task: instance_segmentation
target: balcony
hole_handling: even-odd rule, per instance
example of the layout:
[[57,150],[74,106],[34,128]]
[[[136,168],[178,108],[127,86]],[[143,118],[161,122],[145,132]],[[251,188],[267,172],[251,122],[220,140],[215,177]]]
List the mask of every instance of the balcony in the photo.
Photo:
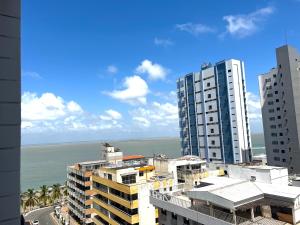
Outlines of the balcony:
[[166,194],[163,194],[156,191],[151,191],[150,201],[155,207],[162,208],[168,211],[173,212],[177,214],[190,219],[199,223],[205,224],[218,225],[247,224],[252,225],[261,223],[253,223],[248,219],[236,216],[236,222],[233,214],[228,213],[218,210],[209,207],[205,205],[197,206],[193,206],[190,200],[187,200]]

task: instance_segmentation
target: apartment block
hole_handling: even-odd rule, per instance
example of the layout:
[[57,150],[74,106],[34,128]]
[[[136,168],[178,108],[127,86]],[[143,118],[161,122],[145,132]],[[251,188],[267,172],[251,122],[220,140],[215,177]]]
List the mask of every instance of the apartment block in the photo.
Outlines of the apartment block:
[[299,70],[300,66],[300,56],[296,49],[288,45],[286,45],[276,49],[277,65],[267,73],[259,76],[259,81],[261,102],[264,134],[268,165],[288,167],[290,174],[300,173],[300,119],[300,74]]
[[232,59],[219,62],[214,65],[208,64],[202,65],[200,72],[189,73],[177,81],[178,106],[179,110],[179,121],[182,155],[195,155],[207,160],[209,162],[232,164],[252,161],[250,131],[247,113],[246,96],[246,89],[244,65],[242,61]]
[[170,191],[173,187],[173,177],[169,174],[156,174],[154,166],[148,163],[148,160],[144,159],[138,159],[134,156],[132,160],[127,160],[117,164],[112,164],[105,166],[94,172],[92,177],[93,183],[93,189],[95,193],[93,200],[93,207],[94,211],[93,222],[98,225],[102,224],[106,225],[111,224],[115,225],[119,224],[126,225],[133,224],[146,225],[157,224],[158,216],[158,210],[149,202],[150,190]]
[[19,225],[21,220],[20,217],[20,135],[21,113],[20,104],[21,100],[20,75],[20,0],[1,0],[0,3],[0,84],[0,177],[1,181],[0,190],[0,225]]
[[94,161],[78,163],[67,168],[67,177],[68,199],[68,207],[70,218],[72,222],[71,224],[75,223],[80,224],[91,224],[92,222],[91,216],[92,212],[91,208],[92,204],[92,197],[94,194],[92,188],[92,183],[91,179],[92,175],[92,171],[97,169],[108,163],[104,160],[99,161]]
[[[300,188],[290,186],[286,183],[279,183],[274,179],[266,182],[262,179],[253,179],[253,176],[260,178],[270,176],[275,178],[274,172],[278,172],[287,173],[287,169],[263,166],[254,168],[250,167],[235,168],[231,170],[229,176],[212,176],[202,179],[199,185],[187,190],[175,189],[167,193],[161,193],[157,191],[151,191],[150,202],[159,209],[159,224],[168,225],[229,225],[233,224],[250,225],[278,225],[299,224],[300,220],[300,211],[298,205],[299,200]],[[241,177],[242,174],[254,175],[249,177]]]

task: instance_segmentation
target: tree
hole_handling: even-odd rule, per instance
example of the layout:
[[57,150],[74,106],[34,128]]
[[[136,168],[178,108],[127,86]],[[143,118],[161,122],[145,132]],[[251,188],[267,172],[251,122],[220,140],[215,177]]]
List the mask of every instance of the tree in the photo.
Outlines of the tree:
[[53,201],[55,202],[57,199],[60,199],[62,194],[61,195],[60,184],[54,184],[52,187],[52,196],[51,196]]
[[48,191],[48,187],[46,185],[42,185],[40,188],[39,196],[38,198],[39,202],[43,204],[43,206],[46,206],[48,201],[49,201],[50,195],[49,197]]
[[27,192],[26,191],[24,195],[26,200],[25,199],[24,208],[25,210],[28,206],[30,211],[38,202],[38,200],[34,192],[34,189],[28,189]]

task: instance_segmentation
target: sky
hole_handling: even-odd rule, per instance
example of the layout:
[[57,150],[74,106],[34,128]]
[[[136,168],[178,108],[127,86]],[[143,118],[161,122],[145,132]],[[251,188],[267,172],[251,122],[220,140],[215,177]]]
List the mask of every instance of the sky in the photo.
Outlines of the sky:
[[32,144],[98,140],[132,139],[161,137],[179,137],[176,89],[176,79],[190,72],[199,71],[202,63],[215,62],[231,58],[243,60],[245,64],[249,117],[252,133],[262,133],[262,128],[257,75],[267,72],[276,65],[275,48],[288,43],[300,50],[299,0],[222,0],[216,1],[200,0],[132,0],[128,1],[104,0],[29,0],[22,3],[22,30],[21,34],[22,52],[22,144]]

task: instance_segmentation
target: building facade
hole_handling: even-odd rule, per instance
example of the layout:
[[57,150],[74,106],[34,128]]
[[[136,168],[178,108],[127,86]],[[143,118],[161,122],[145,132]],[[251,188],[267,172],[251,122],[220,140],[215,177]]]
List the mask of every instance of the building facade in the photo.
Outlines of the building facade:
[[183,155],[195,155],[207,160],[209,162],[227,163],[231,164],[251,161],[252,158],[250,132],[249,123],[247,113],[245,75],[243,62],[231,59],[219,62],[214,66],[210,65],[203,65],[200,72],[190,73],[177,80],[177,87],[181,144],[181,150]]
[[74,221],[78,224],[91,224],[92,222],[91,216],[92,212],[91,206],[92,204],[92,198],[94,194],[92,188],[92,183],[91,179],[92,175],[92,171],[93,171],[108,163],[105,161],[92,161],[90,162],[86,162],[78,163],[67,168],[67,177],[68,199],[68,208],[69,212],[70,220]]
[[[276,177],[275,170],[285,173],[287,172],[287,168],[279,168],[263,166],[259,166],[255,168],[249,167],[241,167],[229,171],[229,176],[213,176],[202,179],[200,185],[190,189],[186,189],[182,191],[178,189],[167,193],[162,193],[155,191],[151,191],[150,202],[159,209],[159,224],[164,225],[226,225],[239,224],[243,225],[250,224],[256,225],[261,224],[284,225],[289,224],[299,224],[300,220],[299,200],[300,188],[289,186],[287,182],[278,183]],[[276,179],[264,181],[266,180],[260,178],[270,176]],[[251,174],[251,177],[241,177],[240,174]],[[257,177],[257,180],[253,179],[253,175]]]
[[16,225],[20,224],[20,122],[20,92],[21,94],[20,85],[20,0],[1,0],[0,3],[0,83],[0,177],[1,181],[0,190],[0,225]]
[[143,225],[158,224],[158,211],[150,202],[150,190],[170,191],[173,187],[173,176],[168,175],[156,174],[154,166],[149,164],[143,160],[127,160],[127,161],[117,165],[112,164],[101,168],[94,173],[92,178],[93,182],[93,190],[95,191],[95,195],[93,198],[93,207],[94,211],[93,222],[100,225],[107,225],[111,224],[116,225],[120,224],[125,225]]
[[267,73],[259,76],[259,81],[264,134],[268,165],[288,167],[290,173],[300,173],[300,119],[300,74],[299,70],[300,64],[300,56],[296,49],[295,49],[290,46],[286,45],[276,49],[277,67],[273,68]]

